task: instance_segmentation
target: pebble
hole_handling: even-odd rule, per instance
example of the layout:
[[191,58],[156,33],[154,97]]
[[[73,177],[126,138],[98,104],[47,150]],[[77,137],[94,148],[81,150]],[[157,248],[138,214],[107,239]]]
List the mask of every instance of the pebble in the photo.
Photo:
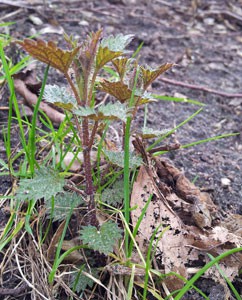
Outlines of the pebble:
[[231,182],[232,181],[228,178],[221,178],[221,182],[222,186],[226,187],[229,186],[230,186]]

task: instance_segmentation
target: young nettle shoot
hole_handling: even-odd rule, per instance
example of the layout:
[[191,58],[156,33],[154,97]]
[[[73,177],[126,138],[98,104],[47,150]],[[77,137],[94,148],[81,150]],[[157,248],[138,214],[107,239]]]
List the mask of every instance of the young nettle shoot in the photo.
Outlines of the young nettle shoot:
[[[111,120],[122,120],[124,129],[123,134],[129,137],[129,133],[125,131],[127,120],[129,120],[129,126],[134,119],[139,106],[154,101],[153,97],[147,91],[147,89],[155,79],[168,69],[174,64],[168,63],[161,65],[155,69],[139,65],[136,59],[128,57],[128,53],[125,49],[133,38],[133,35],[127,35],[119,34],[115,36],[102,37],[102,30],[90,34],[84,42],[80,43],[65,35],[65,40],[68,46],[69,50],[64,50],[60,48],[52,41],[46,42],[39,39],[35,41],[30,39],[26,39],[17,42],[25,50],[36,59],[60,71],[67,80],[71,93],[67,91],[67,88],[56,86],[46,86],[44,96],[46,101],[51,102],[60,107],[72,115],[81,141],[83,154],[86,187],[85,191],[88,199],[88,225],[99,226],[96,214],[96,209],[94,197],[95,192],[92,175],[91,153],[99,127],[106,121]],[[101,105],[95,108],[95,94],[97,90],[105,92],[111,95],[115,98],[115,102]],[[113,68],[118,75],[109,79],[107,75],[103,76],[103,69],[107,64]],[[112,157],[109,152],[108,157]]]

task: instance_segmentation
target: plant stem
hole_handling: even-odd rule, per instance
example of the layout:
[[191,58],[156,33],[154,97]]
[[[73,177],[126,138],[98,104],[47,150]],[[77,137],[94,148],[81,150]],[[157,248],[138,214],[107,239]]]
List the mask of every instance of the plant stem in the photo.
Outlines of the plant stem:
[[[88,118],[84,118],[82,124],[82,130],[80,127],[79,121],[75,117],[75,122],[79,132],[79,136],[82,141],[83,151],[84,166],[86,183],[86,192],[88,199],[88,208],[89,212],[88,217],[88,224],[98,227],[98,223],[96,215],[96,209],[94,195],[94,189],[92,177],[91,154],[90,156],[93,143],[94,137],[98,124],[95,123],[94,126],[93,133],[89,142],[89,125]],[[87,105],[88,101],[82,101],[68,73],[65,74],[65,75],[70,86],[75,96],[78,105],[80,106]],[[88,76],[85,77],[83,90],[84,94],[84,99],[87,99],[88,95]]]
[[77,102],[79,106],[83,106],[83,104],[80,98],[77,90],[75,86],[68,73],[65,73],[65,76],[75,96]]
[[86,193],[89,199],[88,200],[88,209],[89,213],[88,218],[88,224],[98,227],[98,221],[96,215],[96,209],[94,195],[94,189],[92,177],[91,154],[90,156],[92,146],[91,148],[89,142],[89,136],[88,119],[84,117],[82,124],[83,144],[83,152],[84,164],[86,183]]
[[91,148],[94,143],[94,139],[98,128],[98,121],[95,121],[92,131],[91,136],[89,142],[88,148],[92,149]]
[[[126,120],[126,124],[123,125],[124,133],[124,209],[125,219],[128,225],[129,225],[130,219],[130,172],[129,168],[130,150],[130,135],[131,125],[133,118],[133,114],[132,116],[128,116]],[[135,98],[135,94],[137,83],[137,82],[139,71],[136,69],[134,76],[134,83],[131,96],[129,103],[129,108],[133,107]],[[125,252],[127,257],[129,257],[129,235],[126,228],[125,237]]]

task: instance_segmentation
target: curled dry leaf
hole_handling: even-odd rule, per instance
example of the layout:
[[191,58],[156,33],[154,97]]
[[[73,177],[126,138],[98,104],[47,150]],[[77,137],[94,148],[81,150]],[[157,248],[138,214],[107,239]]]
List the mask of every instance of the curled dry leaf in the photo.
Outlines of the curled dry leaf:
[[[241,234],[242,226],[242,216],[236,215],[230,215],[229,219],[222,219],[217,207],[212,201],[208,194],[202,192],[193,184],[176,168],[167,159],[152,158],[148,156],[148,163],[141,166],[136,180],[134,184],[131,199],[131,207],[138,205],[137,209],[131,211],[132,223],[135,226],[143,208],[149,197],[153,196],[140,227],[136,239],[144,255],[147,251],[147,248],[153,232],[161,223],[162,225],[158,235],[164,230],[162,237],[158,242],[155,255],[158,265],[165,268],[165,273],[172,271],[178,273],[187,279],[189,275],[189,269],[195,262],[197,267],[201,267],[209,261],[207,253],[216,256],[234,247],[241,247],[242,243],[242,238]],[[242,266],[242,254],[240,253],[235,256],[227,257],[220,265],[226,275],[231,280],[237,275],[239,270]],[[173,291],[182,287],[184,283],[177,278],[169,276],[166,281],[168,288]],[[221,277],[215,267],[208,270],[206,274],[213,273],[213,278],[217,279]],[[236,230],[231,228],[232,224],[236,224]]]

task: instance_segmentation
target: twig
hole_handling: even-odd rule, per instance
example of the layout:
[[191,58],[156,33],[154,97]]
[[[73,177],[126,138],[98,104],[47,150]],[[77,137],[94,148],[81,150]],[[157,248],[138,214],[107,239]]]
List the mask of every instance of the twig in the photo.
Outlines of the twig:
[[[23,81],[19,79],[15,79],[14,82],[15,91],[21,95],[24,99],[28,105],[28,106],[33,107],[37,102],[38,97],[28,89],[26,85]],[[40,109],[44,111],[49,118],[55,123],[59,124],[65,119],[65,115],[54,109],[45,103],[41,101],[40,105]]]
[[29,9],[34,9],[34,7],[32,6],[27,5],[22,2],[23,3],[16,1],[18,2],[14,1],[1,0],[0,3],[0,4],[13,6],[15,7],[19,7]]
[[230,98],[242,98],[242,93],[238,93],[236,94],[224,92],[216,90],[203,86],[195,85],[182,82],[181,82],[174,80],[162,77],[161,76],[160,80],[166,83],[174,85],[188,88],[196,90],[199,90],[214,94]]
[[22,283],[19,287],[15,288],[4,288],[0,287],[0,295],[5,296],[17,296],[23,292],[28,286],[26,282]]
[[21,266],[19,261],[17,252],[15,252],[15,257],[18,268],[19,271],[23,279],[28,286],[33,289],[36,293],[42,297],[42,299],[47,300],[49,299],[47,298],[40,292],[39,291],[36,287],[35,289],[35,286],[29,281],[28,280],[24,274],[23,274]]
[[161,146],[156,148],[154,148],[148,151],[150,154],[160,151],[170,151],[179,149],[181,147],[180,143],[173,143],[175,144]]
[[174,4],[167,1],[159,0],[155,0],[155,2],[162,4],[166,6],[173,7],[174,5]]
[[241,25],[242,23],[242,15],[237,14],[230,11],[211,10],[211,11],[206,12],[202,14],[199,15],[203,17],[210,15],[221,15],[228,18],[233,19],[240,23]]
[[[24,10],[21,8],[17,10],[6,15],[5,15],[2,17],[0,19],[1,22],[6,19],[12,18],[13,20],[13,16],[14,17],[18,14],[22,12]],[[1,1],[0,3],[1,5]]]

